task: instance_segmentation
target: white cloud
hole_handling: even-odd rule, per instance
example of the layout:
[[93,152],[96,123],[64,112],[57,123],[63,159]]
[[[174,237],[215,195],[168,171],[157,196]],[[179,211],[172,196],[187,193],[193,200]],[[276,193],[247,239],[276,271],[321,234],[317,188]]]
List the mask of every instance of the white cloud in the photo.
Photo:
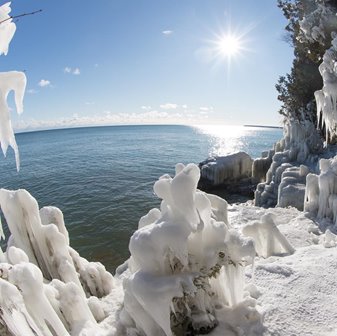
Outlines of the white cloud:
[[182,106],[183,109],[187,109],[189,107],[185,104],[183,105]]
[[212,106],[206,107],[208,106],[202,106],[204,107],[199,107],[199,110],[205,112],[212,112],[214,110]]
[[100,114],[89,116],[81,116],[75,112],[71,117],[52,120],[47,120],[21,119],[14,124],[14,130],[19,131],[47,129],[73,127],[96,126],[127,124],[194,124],[200,122],[207,121],[208,116],[204,116],[196,113],[181,113],[174,111],[169,112],[165,111],[159,111],[155,110],[145,111],[138,113],[115,113],[109,110],[105,110]]
[[37,84],[41,87],[46,87],[51,85],[51,82],[49,80],[41,79],[39,83]]
[[74,68],[69,67],[65,67],[64,70],[65,73],[67,73],[75,75],[80,75],[80,73],[81,73],[79,68],[77,67],[73,69]]
[[145,105],[141,106],[141,109],[144,110],[151,110],[152,109],[151,106],[146,106]]
[[163,109],[167,110],[174,109],[175,109],[179,106],[176,104],[171,103],[168,103],[160,105],[160,108]]
[[163,33],[162,34],[166,36],[168,36],[174,33],[173,32],[172,30],[165,30],[161,32]]
[[96,103],[94,102],[87,101],[86,103],[85,101],[85,105],[93,105]]
[[29,89],[28,88],[27,93],[31,94],[35,94],[39,92],[38,91],[34,89]]

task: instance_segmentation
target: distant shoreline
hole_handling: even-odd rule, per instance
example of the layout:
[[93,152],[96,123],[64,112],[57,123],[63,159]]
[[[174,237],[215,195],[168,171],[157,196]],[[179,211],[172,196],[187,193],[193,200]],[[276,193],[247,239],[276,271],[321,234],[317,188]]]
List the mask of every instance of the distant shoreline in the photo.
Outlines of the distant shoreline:
[[275,126],[259,125],[243,125],[244,127],[248,127],[263,128],[270,128],[279,129],[283,129],[283,127],[279,126]]

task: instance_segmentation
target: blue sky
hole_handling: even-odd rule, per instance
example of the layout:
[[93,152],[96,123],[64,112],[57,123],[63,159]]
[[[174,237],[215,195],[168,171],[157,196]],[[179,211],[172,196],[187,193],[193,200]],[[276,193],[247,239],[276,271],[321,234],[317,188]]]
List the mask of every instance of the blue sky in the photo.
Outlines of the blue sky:
[[[276,1],[218,0],[101,0],[97,1],[71,0],[52,1],[48,0],[13,0],[12,5],[12,16],[41,9],[42,13],[18,19],[16,33],[13,39],[7,56],[1,56],[0,71],[25,70],[28,82],[24,103],[24,113],[18,118],[13,111],[13,122],[17,129],[59,127],[92,124],[182,123],[229,124],[258,124],[279,125],[281,119],[277,112],[280,106],[275,88],[276,79],[290,70],[293,54],[291,49],[282,39],[286,22],[276,5]],[[235,36],[240,36],[241,50],[229,60],[225,55],[216,55],[216,41],[230,29]]]

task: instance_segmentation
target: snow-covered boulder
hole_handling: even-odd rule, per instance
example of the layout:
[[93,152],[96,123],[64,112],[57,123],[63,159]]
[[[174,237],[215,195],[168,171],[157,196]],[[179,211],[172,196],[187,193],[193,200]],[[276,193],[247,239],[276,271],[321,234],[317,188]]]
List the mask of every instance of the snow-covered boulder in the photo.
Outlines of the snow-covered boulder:
[[200,162],[201,177],[205,179],[210,182],[214,186],[224,184],[228,184],[234,181],[235,182],[245,178],[250,178],[252,174],[252,166],[253,160],[247,153],[243,152],[240,152],[232,154],[226,156],[211,158],[201,163]]
[[252,176],[254,180],[260,183],[261,182],[265,182],[266,178],[266,175],[272,163],[272,158],[275,153],[275,150],[270,150],[262,153],[261,158],[258,158],[254,160],[252,167]]

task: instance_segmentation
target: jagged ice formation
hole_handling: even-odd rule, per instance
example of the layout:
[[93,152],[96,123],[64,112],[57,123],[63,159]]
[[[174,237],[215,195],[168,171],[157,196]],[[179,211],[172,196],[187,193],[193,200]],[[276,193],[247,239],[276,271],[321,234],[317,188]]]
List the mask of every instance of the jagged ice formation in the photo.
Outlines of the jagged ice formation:
[[[5,156],[9,145],[12,147],[15,153],[17,171],[20,167],[19,153],[11,123],[10,112],[7,102],[7,97],[10,91],[14,90],[15,98],[15,102],[17,113],[20,114],[23,112],[23,100],[26,84],[26,77],[23,72],[14,71],[4,72],[0,73],[0,143],[3,152]],[[9,15],[11,10],[10,5],[10,1],[0,7],[0,55],[7,55],[10,42],[15,33],[16,27]]]
[[[255,194],[255,205],[265,207],[280,206],[282,207],[290,205],[297,207],[299,209],[303,209],[305,182],[305,178],[309,171],[308,166],[313,166],[317,159],[317,155],[322,151],[323,145],[319,135],[312,122],[308,120],[299,121],[293,120],[286,120],[284,127],[284,137],[276,144],[271,152],[273,154],[270,167],[266,173],[265,182],[258,184]],[[255,160],[253,167],[259,167],[261,160],[265,162],[265,158]]]
[[[174,179],[165,174],[154,184],[154,191],[162,200],[160,209],[153,209],[140,220],[138,229],[131,238],[129,247],[131,254],[128,264],[129,275],[124,281],[125,299],[121,319],[127,333],[136,330],[147,336],[173,335],[172,330],[177,335],[184,335],[189,329],[203,333],[217,327],[219,311],[225,307],[234,307],[240,303],[254,311],[254,306],[251,301],[246,301],[244,293],[244,266],[253,261],[255,254],[253,241],[240,235],[237,231],[230,228],[227,217],[227,202],[219,197],[196,190],[200,174],[199,168],[195,164],[183,165],[178,163]],[[251,328],[250,335],[256,335],[255,331]]]

